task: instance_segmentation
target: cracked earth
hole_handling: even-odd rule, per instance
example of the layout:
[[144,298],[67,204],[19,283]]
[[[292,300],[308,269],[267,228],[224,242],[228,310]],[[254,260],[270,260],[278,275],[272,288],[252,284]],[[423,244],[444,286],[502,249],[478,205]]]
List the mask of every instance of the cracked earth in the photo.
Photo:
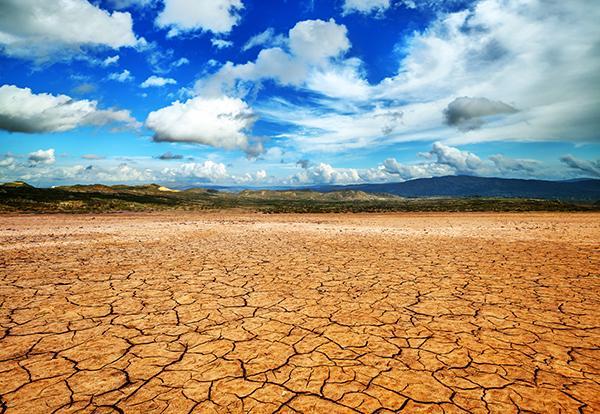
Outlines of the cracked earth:
[[281,215],[164,213],[156,214],[79,215],[0,215],[0,413],[92,412],[99,413],[273,413],[377,413],[591,413],[600,411],[600,214],[397,214],[375,215]]

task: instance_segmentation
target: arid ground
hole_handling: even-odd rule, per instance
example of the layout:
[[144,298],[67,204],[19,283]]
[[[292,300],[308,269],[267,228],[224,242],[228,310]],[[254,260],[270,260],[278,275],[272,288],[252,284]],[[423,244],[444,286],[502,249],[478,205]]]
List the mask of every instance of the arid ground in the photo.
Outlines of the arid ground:
[[268,215],[233,213],[173,213],[93,215],[2,215],[0,219],[0,413],[90,412],[107,413],[313,412],[500,413],[600,413],[600,214],[575,213],[497,214],[394,214]]

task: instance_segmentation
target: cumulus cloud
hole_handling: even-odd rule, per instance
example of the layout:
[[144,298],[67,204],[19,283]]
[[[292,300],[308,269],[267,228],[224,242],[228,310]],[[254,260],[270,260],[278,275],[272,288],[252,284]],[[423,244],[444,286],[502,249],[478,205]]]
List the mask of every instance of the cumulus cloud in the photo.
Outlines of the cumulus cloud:
[[284,47],[287,43],[287,39],[284,35],[280,34],[275,34],[275,30],[273,28],[269,28],[264,31],[255,35],[248,40],[244,45],[242,49],[244,52],[258,46],[277,47]]
[[140,85],[141,88],[158,87],[162,87],[166,85],[175,84],[178,82],[174,79],[170,78],[165,78],[153,75],[149,77],[143,82]]
[[356,12],[364,14],[368,14],[375,13],[380,14],[389,8],[391,4],[390,0],[345,0],[343,6],[343,14],[345,15]]
[[2,85],[0,89],[0,129],[12,132],[37,133],[46,132],[61,132],[71,130],[79,126],[88,125],[103,125],[116,123],[135,128],[139,127],[139,123],[125,110],[102,110],[97,108],[97,101],[91,100],[75,100],[65,95],[54,95],[43,93],[35,94],[28,88],[19,88],[13,85]]
[[540,176],[545,173],[542,165],[539,161],[527,159],[515,159],[499,154],[491,156],[487,159],[483,159],[471,152],[436,142],[430,151],[419,154],[427,161],[411,164],[400,163],[394,158],[389,158],[384,161],[383,167],[386,172],[400,177],[404,180],[437,176],[452,175],[505,176],[530,177]]
[[[196,91],[204,95],[218,96],[224,94],[245,95],[253,85],[250,83],[259,83],[265,79],[272,79],[283,85],[303,86],[311,70],[327,71],[332,64],[332,60],[337,59],[349,49],[350,43],[347,37],[347,30],[345,26],[338,24],[331,18],[329,21],[317,20],[308,20],[299,22],[289,31],[287,42],[289,46],[289,52],[279,47],[273,47],[261,50],[254,62],[248,62],[244,64],[235,64],[228,62],[215,73],[198,81],[195,86]],[[326,84],[317,80],[312,83],[318,85]],[[356,62],[352,61],[351,67],[357,67]],[[345,63],[337,61],[338,65]],[[348,73],[343,74],[349,78]]]
[[195,97],[184,102],[177,101],[166,107],[150,113],[146,121],[146,126],[154,132],[154,140],[158,142],[186,142],[202,144],[225,149],[240,149],[250,153],[256,153],[258,144],[252,143],[246,133],[252,126],[255,120],[255,115],[249,106],[240,99],[226,97],[214,98]]
[[407,164],[398,162],[395,158],[387,158],[383,164],[383,168],[386,173],[397,176],[403,180],[408,180],[418,178],[424,178],[438,176],[450,175],[454,173],[454,170],[449,165],[443,164],[439,164],[434,162],[414,164]]
[[157,157],[158,159],[163,160],[178,160],[183,159],[183,155],[179,154],[173,154],[173,153],[169,151],[167,152],[166,152]]
[[445,120],[448,125],[455,126],[461,130],[468,131],[480,128],[485,122],[486,117],[503,114],[508,114],[517,113],[516,109],[509,105],[499,101],[492,101],[486,98],[459,97],[452,101],[444,111]]
[[170,180],[174,181],[186,178],[193,178],[205,182],[212,182],[222,180],[228,178],[228,174],[226,166],[222,163],[218,163],[208,160],[201,163],[185,163],[175,166],[177,167],[166,168],[161,171],[161,175],[166,180]]
[[230,174],[223,163],[211,161],[183,163],[167,167],[154,165],[150,167],[135,165],[125,162],[114,164],[112,160],[99,161],[92,165],[56,165],[53,160],[54,154],[51,150],[41,150],[30,154],[30,159],[25,163],[10,162],[3,163],[4,160],[0,160],[0,173],[5,180],[23,180],[38,185],[49,185],[73,183],[130,183],[135,184],[156,182],[168,184],[175,183],[193,185],[205,183],[246,183],[265,180],[266,176],[260,170],[255,173],[238,176]]
[[239,11],[244,8],[242,0],[215,0],[198,2],[191,0],[164,0],[164,8],[157,17],[155,22],[158,27],[165,28],[169,28],[168,37],[178,36],[182,33],[196,31],[209,31],[216,34],[221,33],[229,33],[233,26],[239,24],[240,18]]
[[134,47],[138,41],[133,31],[131,15],[127,12],[111,12],[105,11],[85,0],[66,0],[58,1],[36,0],[3,0],[0,6],[0,48],[7,55],[43,61],[49,61],[77,53],[82,46],[101,46],[117,49],[121,47]]
[[569,154],[568,154],[560,158],[560,161],[566,165],[573,170],[584,173],[588,175],[596,177],[600,177],[600,160],[592,161],[585,160],[577,158]]
[[320,163],[304,169],[291,178],[291,182],[298,184],[347,184],[356,183],[361,181],[361,177],[356,169],[341,169],[332,167],[330,164],[324,163]]
[[350,47],[350,43],[347,37],[347,28],[343,25],[338,25],[332,18],[328,21],[316,20],[308,20],[297,23],[289,32],[289,45],[292,53],[303,60],[311,62],[318,62],[324,59],[337,56],[344,52]]
[[108,80],[113,80],[119,82],[123,82],[130,81],[134,79],[130,72],[130,71],[125,69],[121,72],[115,72],[108,75]]
[[52,149],[42,150],[42,149],[32,152],[28,155],[28,159],[32,165],[45,164],[53,164],[55,161],[55,150],[51,148]]
[[433,145],[431,151],[425,154],[427,157],[435,157],[437,163],[449,166],[458,173],[463,174],[469,174],[477,172],[482,167],[483,163],[481,159],[475,154],[468,151],[464,151],[457,148],[448,146],[436,141]]

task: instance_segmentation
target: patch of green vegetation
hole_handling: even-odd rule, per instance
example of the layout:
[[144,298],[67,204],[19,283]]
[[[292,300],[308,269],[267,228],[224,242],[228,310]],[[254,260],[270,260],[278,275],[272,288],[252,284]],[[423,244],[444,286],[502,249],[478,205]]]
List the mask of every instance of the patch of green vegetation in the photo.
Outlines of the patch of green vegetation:
[[269,190],[252,191],[248,190],[237,193],[220,192],[215,190],[195,189],[175,191],[154,184],[141,186],[128,186],[82,185],[51,188],[36,188],[24,183],[0,184],[0,212],[57,213],[94,213],[132,211],[144,212],[149,211],[182,210],[193,211],[238,209],[268,213],[348,213],[371,212],[476,212],[493,211],[497,212],[540,211],[600,211],[600,205],[549,200],[509,198],[403,198],[387,194],[375,194],[358,191],[342,191],[326,193],[306,190],[273,191]]

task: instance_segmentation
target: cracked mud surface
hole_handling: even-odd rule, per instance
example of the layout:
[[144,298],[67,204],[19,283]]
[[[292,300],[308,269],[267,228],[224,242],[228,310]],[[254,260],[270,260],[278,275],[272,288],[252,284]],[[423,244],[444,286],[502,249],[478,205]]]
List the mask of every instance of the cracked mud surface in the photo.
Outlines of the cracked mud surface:
[[106,413],[314,412],[499,413],[600,413],[600,214],[449,214],[327,215],[177,214],[61,215],[0,216],[0,412],[15,413],[85,412]]

